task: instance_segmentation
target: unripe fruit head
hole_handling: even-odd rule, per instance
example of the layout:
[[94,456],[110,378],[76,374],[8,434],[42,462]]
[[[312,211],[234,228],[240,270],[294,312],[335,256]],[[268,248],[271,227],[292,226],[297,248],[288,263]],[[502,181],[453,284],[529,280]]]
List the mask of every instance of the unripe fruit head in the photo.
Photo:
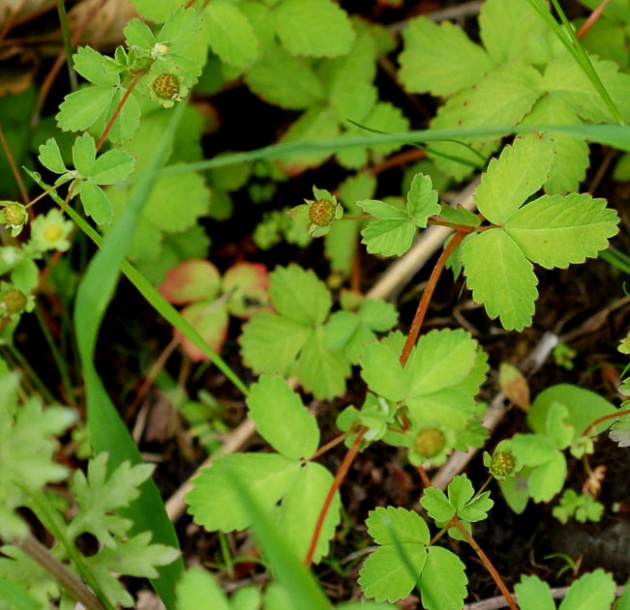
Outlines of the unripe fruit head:
[[427,459],[433,458],[441,452],[445,446],[446,440],[444,433],[438,429],[427,428],[420,431],[415,440],[414,447],[415,451],[421,456]]
[[516,460],[514,456],[511,452],[499,451],[493,455],[490,467],[490,471],[494,476],[506,477],[513,473],[516,466]]
[[319,227],[328,226],[334,220],[336,211],[336,205],[331,201],[324,199],[319,199],[312,203],[309,208],[309,218],[311,223]]
[[8,315],[20,313],[24,310],[27,303],[26,295],[15,288],[10,288],[0,295],[0,306]]
[[26,222],[28,218],[28,214],[24,206],[18,203],[11,203],[4,208],[4,215],[7,223],[12,227],[20,227]]
[[166,100],[172,100],[180,93],[180,84],[179,79],[175,75],[167,73],[162,73],[156,77],[151,86],[157,97]]

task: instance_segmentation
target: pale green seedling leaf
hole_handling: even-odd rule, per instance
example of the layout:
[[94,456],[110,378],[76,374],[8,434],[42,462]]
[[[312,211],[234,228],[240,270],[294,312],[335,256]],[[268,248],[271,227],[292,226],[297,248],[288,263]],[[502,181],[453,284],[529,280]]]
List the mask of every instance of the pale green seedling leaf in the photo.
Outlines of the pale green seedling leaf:
[[536,576],[523,575],[520,582],[515,587],[515,592],[518,598],[518,605],[521,610],[556,610],[556,606],[554,601],[548,584],[542,581]]
[[94,183],[89,181],[83,181],[80,186],[79,193],[86,215],[90,216],[99,225],[112,223],[113,218],[113,209],[112,205],[103,189]]
[[553,440],[556,445],[559,449],[564,449],[568,447],[575,436],[575,429],[567,421],[569,412],[567,407],[560,403],[553,403],[547,414],[546,429],[545,431],[548,437]]
[[439,523],[448,523],[456,515],[457,507],[451,503],[443,491],[434,487],[426,489],[420,502],[434,520]]
[[529,466],[535,467],[550,461],[558,452],[558,448],[554,440],[543,434],[517,434],[511,440],[512,449],[517,458],[523,461],[523,463]]
[[247,507],[243,506],[241,496],[234,488],[232,477],[236,476],[256,494],[257,501],[264,510],[269,511],[284,494],[291,481],[300,470],[300,463],[278,454],[238,453],[220,457],[214,461],[212,465],[202,470],[194,479],[193,488],[186,496],[186,502],[195,521],[209,531],[219,530],[226,532],[245,529],[251,525],[251,517]]
[[611,574],[598,569],[590,573],[583,575],[571,585],[565,597],[560,605],[559,610],[608,610],[615,599],[615,590],[616,584]]
[[502,225],[522,206],[526,199],[541,188],[547,177],[554,160],[555,153],[552,142],[546,137],[535,134],[530,134],[516,138],[511,146],[506,146],[498,159],[493,159],[474,194],[474,200],[480,212],[492,223]]
[[467,586],[468,581],[465,571],[465,566],[455,554],[439,546],[433,546],[428,549],[427,559],[419,581],[419,587],[423,605],[428,610],[450,610],[463,607],[463,601],[467,595]]
[[330,0],[282,0],[275,11],[275,20],[276,32],[283,46],[291,53],[295,55],[304,55],[316,57],[333,57],[348,53],[351,49],[355,39],[355,34],[347,14],[336,4]]
[[[299,476],[295,477],[287,489],[282,501],[279,523],[280,529],[291,542],[293,551],[301,561],[305,559],[317,521],[324,503],[326,496],[334,481],[334,476],[325,468],[316,462],[309,462],[299,471]],[[313,557],[314,563],[318,563],[329,551],[329,543],[341,518],[340,512],[341,504],[339,492],[336,492],[328,509]]]
[[128,462],[123,462],[108,476],[107,469],[108,453],[101,453],[89,462],[87,477],[78,469],[72,478],[72,487],[79,509],[68,527],[68,537],[75,539],[81,534],[88,532],[92,534],[106,547],[115,548],[118,541],[122,539],[131,525],[130,521],[118,516],[114,511],[127,506],[140,495],[139,486],[149,479],[155,467],[149,464],[137,464],[133,466]]
[[531,324],[538,292],[536,288],[537,280],[532,266],[516,243],[503,231],[497,229],[486,231],[467,240],[462,244],[461,255],[468,287],[473,291],[473,300],[483,304],[490,318],[499,317],[503,327],[509,330],[521,330]]
[[415,224],[421,228],[426,228],[429,217],[439,214],[441,209],[438,200],[438,195],[436,191],[432,189],[432,181],[430,176],[419,173],[413,178],[411,186],[407,196],[407,212]]
[[78,48],[76,53],[73,55],[74,69],[82,76],[95,85],[102,87],[116,87],[120,82],[119,68],[113,59],[103,55],[91,47],[87,46],[83,46]]
[[106,88],[90,86],[69,94],[65,98],[59,107],[60,111],[55,117],[60,128],[64,131],[84,131],[97,121],[100,116],[108,109],[116,92],[116,88]]
[[390,506],[385,508],[381,507],[371,511],[366,523],[370,536],[381,546],[407,543],[428,545],[430,541],[430,533],[427,524],[419,514],[401,507],[397,508]]
[[319,280],[313,271],[304,269],[297,265],[292,264],[287,267],[279,267],[272,272],[269,277],[269,294],[273,305],[279,313],[289,319],[304,325],[324,322],[330,310],[332,303],[331,296],[323,282]]
[[60,174],[64,174],[67,170],[63,161],[59,147],[55,139],[53,138],[49,138],[44,145],[40,145],[38,158],[41,164],[54,173]]
[[176,587],[176,610],[192,610],[193,608],[197,610],[232,610],[224,593],[211,574],[200,568],[192,568],[185,572]]
[[587,257],[596,258],[599,251],[607,248],[609,239],[617,233],[619,219],[615,211],[607,208],[605,199],[594,199],[588,194],[572,193],[566,196],[556,195],[545,195],[528,204],[516,212],[505,224],[507,233],[531,261],[548,269],[556,267],[565,268],[572,263],[582,263]]
[[89,176],[91,180],[100,185],[110,185],[121,182],[127,178],[135,168],[135,160],[128,152],[117,149],[112,149],[99,156],[94,162],[90,169]]
[[264,373],[271,374],[275,373],[286,374],[295,362],[304,345],[313,332],[309,327],[277,314],[262,312],[253,316],[251,320],[243,326],[243,331],[239,340],[244,363],[258,373]]
[[567,466],[566,459],[562,452],[557,451],[550,460],[535,468],[532,472],[528,480],[528,486],[529,494],[535,502],[548,502],[552,500],[554,496],[562,490],[567,476]]
[[483,49],[471,41],[461,28],[447,21],[438,25],[423,16],[411,21],[403,33],[404,49],[399,59],[401,67],[400,78],[405,88],[411,92],[423,93],[429,92],[436,96],[449,96],[479,81],[485,72],[491,69],[492,65]]
[[261,376],[256,384],[251,386],[249,395],[246,400],[251,418],[255,424],[258,432],[276,451],[289,458],[295,459],[308,458],[315,452],[319,443],[319,429],[315,417],[307,411],[300,398],[289,386],[283,378],[278,376]]
[[90,175],[90,171],[96,159],[96,145],[93,137],[89,133],[85,133],[76,139],[72,148],[72,153],[73,163],[77,171],[82,177],[86,178]]
[[349,362],[342,352],[330,350],[327,345],[324,328],[319,326],[310,334],[303,347],[297,363],[296,372],[304,388],[313,393],[315,397],[321,400],[329,400],[344,393],[346,385],[345,380],[351,373],[351,367]]
[[247,17],[239,10],[238,6],[223,0],[216,0],[207,4],[204,14],[204,22],[210,46],[222,61],[238,69],[242,70],[253,64],[257,59],[260,53],[258,40],[255,32]]
[[[409,595],[416,585],[417,580],[425,565],[427,554],[425,545],[417,543],[402,543],[397,546],[384,546],[371,553],[361,569],[358,582],[365,596],[380,602],[384,601],[395,602],[405,598]],[[402,558],[403,552],[405,559]]]

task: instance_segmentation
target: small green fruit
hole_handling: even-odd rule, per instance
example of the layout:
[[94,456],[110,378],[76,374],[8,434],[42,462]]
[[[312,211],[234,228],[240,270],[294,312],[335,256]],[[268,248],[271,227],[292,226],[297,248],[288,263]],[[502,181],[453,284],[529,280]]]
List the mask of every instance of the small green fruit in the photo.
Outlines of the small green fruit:
[[490,466],[490,472],[495,476],[506,477],[512,474],[516,466],[516,460],[512,452],[506,451],[498,451],[493,455]]
[[157,97],[164,100],[173,100],[180,94],[180,84],[179,79],[175,75],[167,73],[162,73],[156,77],[151,86]]
[[10,288],[0,295],[0,308],[8,315],[20,313],[25,309],[27,302],[27,297],[20,291],[15,288]]
[[444,433],[437,429],[425,429],[420,431],[415,440],[414,447],[415,451],[421,456],[426,459],[431,459],[440,453],[444,448],[446,440]]
[[319,199],[312,203],[309,208],[309,219],[311,223],[319,227],[324,227],[330,225],[335,218],[336,210],[336,205],[331,201],[323,199]]
[[28,219],[28,213],[23,205],[16,203],[11,203],[4,208],[4,214],[7,224],[15,228],[20,227],[25,224]]

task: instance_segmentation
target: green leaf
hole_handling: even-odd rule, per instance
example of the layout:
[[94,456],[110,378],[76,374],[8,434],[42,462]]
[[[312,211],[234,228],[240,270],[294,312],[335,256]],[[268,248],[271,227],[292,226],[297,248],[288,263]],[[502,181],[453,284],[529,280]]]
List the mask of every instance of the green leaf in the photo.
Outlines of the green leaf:
[[283,46],[291,53],[295,55],[304,55],[316,57],[333,57],[349,53],[356,38],[350,21],[347,15],[340,7],[330,0],[282,0],[275,11],[275,22],[277,34]]
[[568,447],[575,435],[575,431],[573,427],[565,421],[568,417],[568,408],[560,403],[554,403],[548,411],[545,431],[548,437],[553,440],[559,449],[564,449]]
[[449,500],[444,492],[436,488],[432,487],[425,490],[420,502],[430,515],[436,522],[448,524],[457,512],[457,508]]
[[482,177],[481,183],[475,191],[474,199],[480,212],[493,224],[502,225],[522,206],[526,199],[541,188],[546,179],[554,159],[554,151],[552,143],[547,137],[530,134],[523,137],[517,137],[512,145],[504,148],[499,158],[491,160],[487,171]]
[[[227,336],[229,316],[225,302],[211,302],[204,301],[190,304],[182,310],[181,314],[198,332],[213,351],[220,353]],[[183,350],[194,362],[203,361],[208,359],[204,351],[196,346],[185,336],[181,343]]]
[[221,588],[211,574],[200,568],[193,568],[184,573],[177,585],[176,590],[177,599],[175,608],[178,610],[190,610],[194,608],[198,610],[232,610],[226,597]]
[[556,267],[565,268],[572,263],[582,263],[587,257],[596,258],[599,251],[608,247],[608,239],[618,232],[617,224],[619,220],[616,211],[607,208],[605,199],[594,199],[588,194],[573,193],[565,196],[557,195],[545,195],[528,204],[516,212],[506,223],[506,232],[514,241],[531,261],[549,269]]
[[557,494],[562,490],[567,476],[567,465],[565,456],[558,450],[550,460],[539,466],[534,469],[528,479],[528,484],[529,494],[535,502],[549,502]]
[[518,598],[518,603],[521,610],[556,610],[556,606],[554,601],[548,584],[542,581],[537,576],[531,576],[523,575],[520,582],[515,587],[515,592]]
[[410,189],[407,195],[407,210],[409,215],[417,226],[421,228],[425,228],[429,217],[440,214],[441,208],[438,199],[438,195],[436,191],[432,189],[432,184],[431,177],[420,173],[414,176]]
[[134,7],[145,19],[159,23],[166,21],[169,16],[176,10],[182,6],[180,0],[132,0],[132,4]]
[[[378,602],[387,600],[392,603],[407,597],[415,587],[419,575],[425,566],[427,555],[426,547],[422,544],[414,543],[402,543],[398,546],[390,546],[380,547],[369,556],[360,571],[358,582],[365,596],[374,599]],[[405,560],[401,559],[404,553]]]
[[[325,468],[316,462],[309,462],[300,471],[298,476],[294,478],[288,487],[282,501],[279,522],[280,529],[291,543],[293,551],[300,560],[304,560],[310,545],[315,526],[324,503],[326,496],[334,481],[334,476]],[[341,504],[338,490],[334,496],[326,515],[313,558],[313,563],[318,563],[329,551],[329,542],[333,537],[337,526],[341,518],[340,512]]]
[[449,96],[479,81],[485,72],[493,68],[484,50],[469,39],[461,28],[445,21],[438,25],[423,16],[412,20],[403,32],[404,50],[400,56],[400,78],[407,91],[421,93],[429,92],[440,97]]
[[402,400],[405,396],[407,377],[399,361],[399,356],[383,343],[376,342],[366,345],[361,360],[361,375],[371,391],[377,394],[395,402]]
[[89,462],[87,477],[79,470],[75,471],[72,481],[72,487],[79,509],[68,527],[67,534],[73,540],[82,534],[88,532],[92,534],[106,547],[115,548],[127,533],[131,522],[115,514],[116,510],[127,506],[140,495],[139,486],[151,477],[154,467],[148,464],[137,464],[133,466],[128,462],[122,463],[108,475],[107,471],[108,453],[102,452]]
[[368,299],[362,301],[358,312],[359,320],[370,329],[379,332],[384,332],[389,330],[398,322],[398,312],[393,304],[382,300]]
[[298,360],[296,372],[304,388],[312,393],[320,400],[328,400],[342,395],[345,390],[345,379],[351,375],[351,365],[342,353],[331,351],[326,344],[324,328],[320,326],[311,333],[305,343]]
[[287,374],[295,362],[301,350],[313,331],[304,325],[279,315],[266,312],[262,312],[253,316],[251,320],[244,325],[242,334],[239,340],[241,344],[241,353],[244,363],[258,373],[274,374],[273,373]]
[[616,584],[611,575],[600,568],[590,573],[582,575],[577,581],[573,582],[561,604],[559,610],[608,610],[615,599],[615,590]]
[[86,215],[92,217],[95,222],[100,225],[105,224],[111,224],[113,217],[113,207],[103,189],[98,186],[94,183],[89,181],[83,181],[80,186],[79,193]]
[[85,133],[76,139],[72,148],[72,153],[73,163],[77,171],[83,178],[87,178],[90,174],[90,171],[96,159],[96,145],[92,135]]
[[298,395],[292,390],[284,379],[280,377],[261,376],[256,384],[251,387],[247,402],[250,416],[256,425],[258,433],[280,453],[286,457],[294,459],[309,458],[316,450],[319,443],[319,429],[315,417],[307,411]]
[[[193,8],[180,8],[172,14],[164,24],[157,37],[158,41],[167,43],[169,47],[167,55],[179,53],[184,48],[190,44],[190,42],[196,39],[199,33],[200,25],[200,17],[198,11]],[[217,2],[212,3],[217,5]]]
[[304,269],[298,265],[292,264],[287,267],[279,267],[270,274],[269,293],[272,303],[278,312],[287,318],[304,325],[310,325],[314,323],[324,323],[332,304],[331,296],[323,282],[319,280],[313,271]]
[[201,300],[214,300],[220,295],[221,279],[220,272],[213,264],[206,260],[192,259],[183,262],[169,270],[165,279],[159,288],[162,295],[171,303],[180,305]]
[[365,200],[356,202],[363,210],[375,218],[360,232],[363,237],[362,243],[366,244],[368,252],[385,256],[399,256],[403,254],[411,247],[412,241],[417,231],[415,224],[411,221],[406,211],[397,206],[379,201]]
[[105,88],[90,86],[69,94],[64,99],[62,103],[59,107],[60,111],[55,117],[61,129],[65,131],[83,131],[87,129],[96,122],[99,118],[109,107],[116,92],[116,88]]
[[53,138],[49,138],[44,145],[40,145],[38,158],[41,164],[54,173],[60,174],[64,174],[67,170],[63,161],[59,147],[55,139]]
[[134,47],[139,50],[150,52],[157,41],[154,34],[147,24],[136,18],[132,18],[127,24],[124,29],[124,33],[127,45],[130,50]]
[[550,461],[558,452],[558,448],[554,440],[542,434],[517,434],[511,439],[512,448],[517,458],[523,461],[526,465],[535,467]]
[[233,485],[233,480],[235,476],[251,489],[262,509],[270,511],[286,491],[289,485],[300,469],[300,463],[277,454],[236,453],[217,458],[212,465],[202,470],[194,479],[193,488],[186,496],[189,512],[197,523],[209,531],[219,530],[226,532],[245,529],[252,524],[250,513],[243,503],[240,495]]
[[78,48],[76,53],[73,55],[74,67],[76,71],[93,84],[104,88],[117,86],[120,82],[119,68],[114,60],[109,57],[103,55],[93,48],[88,46]]
[[258,40],[255,32],[247,17],[241,12],[237,6],[222,0],[215,0],[207,5],[204,12],[204,23],[210,45],[212,49],[220,58],[223,62],[242,70],[252,65],[258,58],[260,53]]
[[298,110],[308,108],[325,99],[322,84],[310,64],[306,59],[294,56],[279,46],[274,44],[266,50],[261,60],[248,70],[245,76],[245,81],[253,92],[267,102],[286,109]]
[[88,175],[96,184],[103,185],[109,185],[121,182],[127,178],[135,168],[135,160],[128,152],[117,149],[112,149],[99,156],[92,165]]
[[366,523],[370,535],[380,546],[402,544],[406,543],[428,545],[430,541],[430,533],[427,525],[423,518],[416,512],[407,510],[401,507],[397,508],[390,506],[385,508],[381,507],[371,511]]
[[431,546],[428,550],[426,564],[420,578],[419,585],[423,606],[429,610],[450,610],[454,608],[461,608],[464,600],[468,593],[466,587],[468,580],[466,576],[464,565],[455,554],[441,547]]
[[500,317],[501,324],[508,330],[521,330],[531,324],[532,318],[535,308],[534,303],[538,296],[537,281],[532,265],[526,258],[519,246],[503,231],[496,229],[483,232],[468,239],[462,244],[461,255],[468,287],[472,290],[474,300],[479,303],[483,303],[489,318]]
[[[529,2],[522,0],[487,0],[483,5],[479,15],[480,35],[486,50],[493,63],[498,65],[513,59],[517,59],[534,64],[538,63],[535,51],[544,45],[544,39],[548,33],[548,26]],[[527,37],[520,35],[524,31],[529,32]]]

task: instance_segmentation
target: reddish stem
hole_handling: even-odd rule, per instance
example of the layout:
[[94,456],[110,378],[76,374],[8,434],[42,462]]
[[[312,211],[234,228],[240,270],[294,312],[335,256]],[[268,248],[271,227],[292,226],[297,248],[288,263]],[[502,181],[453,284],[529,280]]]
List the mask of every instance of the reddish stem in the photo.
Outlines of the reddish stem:
[[334,495],[340,487],[352,463],[357,455],[366,429],[362,429],[358,433],[352,445],[346,454],[335,476],[333,483],[329,489],[316,523],[307,554],[304,561],[305,564],[308,568],[312,563],[314,554],[320,536],[324,521],[333,499]]
[[607,5],[609,4],[610,0],[603,0],[593,11],[581,26],[576,34],[577,39],[580,40],[587,34],[591,27],[595,24],[602,14]]
[[424,466],[420,465],[416,468],[422,480],[424,485],[426,488],[430,488],[432,486],[431,483],[430,479],[426,471],[423,467]]
[[[20,191],[23,202],[25,205],[29,203],[29,196],[19,171],[11,150],[5,137],[4,132],[0,122],[0,143],[5,153],[8,162],[17,184]],[[29,216],[32,221],[32,212],[29,208]]]
[[412,349],[416,342],[418,336],[431,299],[437,284],[439,278],[449,257],[458,245],[471,229],[460,227],[441,254],[432,271],[425,289],[421,298],[407,338],[400,357],[400,362],[403,367],[406,363]]
[[471,546],[475,551],[501,591],[506,600],[508,605],[511,610],[519,610],[508,588],[488,557],[479,546],[469,532],[466,530],[457,517],[455,517],[453,523],[464,536]]
[[125,92],[107,125],[96,146],[96,151],[100,150],[116,119],[120,113],[125,103],[132,91],[134,89],[143,73],[144,72],[139,72],[134,75],[133,80]]
[[595,430],[596,426],[604,421],[611,419],[615,419],[622,416],[629,415],[630,413],[630,409],[620,411],[600,417],[590,424],[587,427],[581,435],[582,436],[587,436],[591,430]]

